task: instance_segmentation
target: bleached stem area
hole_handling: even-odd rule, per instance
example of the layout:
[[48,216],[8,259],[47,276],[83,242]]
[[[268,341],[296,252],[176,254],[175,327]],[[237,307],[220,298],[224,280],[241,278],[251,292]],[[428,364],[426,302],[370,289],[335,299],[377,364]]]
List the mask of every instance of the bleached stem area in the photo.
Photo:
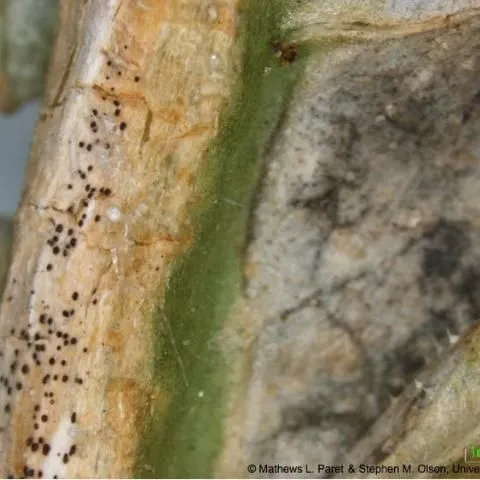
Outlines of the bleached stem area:
[[51,64],[44,104],[37,126],[25,189],[17,216],[13,254],[0,313],[0,477],[131,477],[142,417],[152,401],[152,314],[173,257],[187,246],[191,238],[185,210],[193,190],[196,173],[209,140],[216,134],[221,103],[229,96],[235,16],[235,1],[207,2],[196,0],[116,0],[81,2],[61,2],[61,25]]

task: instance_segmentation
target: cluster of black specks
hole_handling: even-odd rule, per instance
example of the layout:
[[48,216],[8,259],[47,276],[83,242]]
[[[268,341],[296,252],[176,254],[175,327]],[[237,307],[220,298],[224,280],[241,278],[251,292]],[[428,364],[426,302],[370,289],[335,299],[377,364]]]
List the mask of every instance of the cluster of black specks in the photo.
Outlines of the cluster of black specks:
[[[107,81],[111,80],[112,76],[122,77],[123,73],[121,69],[116,66],[112,60],[108,59],[106,63],[106,65],[108,68],[108,73],[105,74],[105,78]],[[134,83],[135,82],[136,83],[140,82],[141,77],[137,74],[133,76]],[[127,51],[128,49],[128,45],[124,45],[124,50]],[[110,91],[114,92],[115,88],[114,87],[110,87]]]
[[[46,456],[50,453],[51,447],[47,441],[41,436],[35,437],[30,435],[25,442],[25,446],[29,448],[33,452],[39,452],[41,455]],[[42,476],[42,472],[38,470],[38,476],[40,477]],[[25,468],[29,468],[26,465],[24,468],[24,474],[25,472]],[[27,476],[33,476],[32,474]]]
[[[107,186],[94,185],[89,176],[94,170],[92,163],[88,163],[85,168],[81,168],[77,169],[74,176],[76,182],[67,184],[67,190],[75,190],[75,194],[80,193],[80,197],[76,197],[66,211],[76,219],[76,227],[82,229],[85,225],[87,221],[87,215],[86,210],[89,206],[91,200],[104,198],[112,195],[112,190]],[[59,239],[57,235],[48,240],[49,244],[55,250],[54,254],[60,254],[62,251],[64,256],[68,256],[70,248],[76,247],[77,240],[74,236],[75,230],[71,228],[67,230],[67,235],[72,237],[64,246],[57,245]],[[79,148],[91,151],[93,144],[99,144],[103,142],[98,138],[92,138],[90,144],[83,140],[78,142]],[[93,120],[88,124],[93,134],[97,133],[99,128],[99,124],[97,120]],[[101,219],[101,215],[95,214],[93,218],[97,224]],[[99,116],[99,111],[96,109],[92,109],[92,114],[95,118]],[[110,142],[104,142],[105,148],[110,149]],[[123,121],[118,128],[124,129],[127,127],[122,125]],[[113,101],[120,106],[119,101]]]
[[[68,326],[78,321],[79,302],[89,301],[95,306],[98,302],[96,287],[91,293],[90,299],[86,299],[82,291],[72,290],[59,307],[48,305],[42,298],[36,299],[41,309],[36,320],[28,324],[27,328],[19,329],[12,328],[10,334],[19,341],[19,348],[15,348],[13,358],[6,363],[4,372],[0,372],[0,388],[5,390],[1,407],[7,414],[11,413],[15,395],[26,389],[29,375],[41,384],[43,396],[39,402],[31,407],[32,412],[21,412],[32,422],[25,432],[25,448],[32,454],[41,458],[55,453],[66,465],[77,452],[77,446],[73,444],[58,452],[53,452],[46,434],[50,424],[56,422],[51,408],[62,399],[55,396],[55,387],[67,383],[83,386],[84,378],[70,371],[71,362],[67,360],[80,353],[86,354],[89,350],[81,344],[81,339],[68,332]],[[48,274],[65,268],[64,257],[68,257],[80,242],[80,229],[84,228],[88,219],[88,209],[94,200],[104,200],[113,195],[112,188],[97,183],[94,178],[96,153],[103,154],[101,149],[110,150],[114,144],[111,139],[105,137],[105,120],[112,122],[117,133],[126,131],[128,127],[123,106],[115,94],[115,86],[108,86],[109,93],[104,94],[98,104],[91,107],[86,120],[86,131],[75,143],[81,153],[79,167],[66,182],[66,194],[70,196],[66,216],[60,220],[56,218],[51,219],[51,231],[45,241],[48,246],[48,257],[40,269]],[[132,75],[108,59],[106,79],[120,78],[138,83],[142,80],[138,74]],[[22,472],[15,472],[24,478],[41,477],[43,473],[25,462]],[[94,212],[91,218],[96,225],[103,221],[101,212]],[[71,424],[78,422],[76,410],[70,413]],[[10,291],[6,299],[12,301]],[[41,367],[41,377],[37,376]],[[31,295],[36,295],[32,288]],[[3,350],[0,356],[5,357]],[[15,478],[10,473],[9,478]]]
[[[51,237],[47,240],[47,244],[51,249],[52,254],[55,256],[59,256],[68,257],[70,250],[76,245],[72,245],[72,238],[76,238],[72,235],[76,232],[71,228],[66,229],[62,223],[59,223],[54,225],[54,231]],[[45,269],[49,272],[53,270],[53,263],[48,263]]]
[[[4,412],[8,414],[12,413],[13,396],[24,388],[27,377],[34,374],[36,369],[43,365],[43,375],[40,379],[44,389],[43,394],[43,401],[32,406],[30,429],[26,431],[25,446],[32,455],[45,456],[51,454],[51,446],[44,433],[50,422],[52,416],[49,410],[56,400],[54,391],[49,387],[55,382],[62,384],[71,383],[77,385],[82,385],[84,381],[80,376],[70,374],[66,370],[70,363],[65,355],[61,353],[54,353],[56,348],[58,352],[64,349],[77,349],[80,342],[77,338],[61,328],[61,324],[74,321],[75,315],[74,305],[81,301],[82,296],[79,291],[73,290],[70,294],[68,302],[60,312],[55,313],[52,307],[42,300],[40,302],[44,311],[38,314],[37,321],[30,322],[27,328],[11,328],[9,333],[19,341],[18,347],[13,350],[12,358],[6,366],[10,374],[1,373],[0,378],[0,387],[6,390],[6,400],[3,406]],[[55,256],[54,247],[74,240],[72,249],[76,241],[73,229],[66,227],[61,223],[52,223],[54,232],[47,242]],[[23,478],[30,478],[43,475],[41,471],[34,470],[30,465],[25,464],[23,470]],[[66,464],[76,452],[76,445],[71,445],[67,451],[61,453]],[[71,415],[72,424],[76,422],[77,415],[75,411]],[[84,347],[80,351],[86,353],[88,348]]]

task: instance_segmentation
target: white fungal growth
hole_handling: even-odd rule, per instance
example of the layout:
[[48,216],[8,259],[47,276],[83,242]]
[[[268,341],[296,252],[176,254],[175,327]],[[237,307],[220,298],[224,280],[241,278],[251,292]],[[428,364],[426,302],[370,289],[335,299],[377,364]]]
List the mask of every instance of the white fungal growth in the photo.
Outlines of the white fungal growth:
[[[50,450],[42,466],[42,470],[44,478],[52,478],[55,474],[59,477],[65,476],[66,470],[66,466],[63,462],[63,454],[69,451],[72,443],[70,418],[68,416],[64,416],[58,424],[58,428],[53,435],[50,445]],[[56,454],[60,452],[60,456]]]
[[117,222],[120,220],[121,216],[121,211],[116,207],[110,207],[109,209],[108,207],[106,214],[108,219],[112,222]]

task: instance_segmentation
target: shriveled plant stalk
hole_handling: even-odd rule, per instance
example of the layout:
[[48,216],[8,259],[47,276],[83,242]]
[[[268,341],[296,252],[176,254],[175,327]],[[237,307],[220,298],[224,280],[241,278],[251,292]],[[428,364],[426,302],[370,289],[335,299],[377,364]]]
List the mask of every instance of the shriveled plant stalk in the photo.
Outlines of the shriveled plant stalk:
[[220,110],[230,93],[235,59],[236,1],[214,4],[177,0],[159,3],[155,1],[62,2],[61,27],[51,67],[45,99],[28,170],[27,185],[18,214],[15,246],[1,313],[2,345],[1,438],[1,476],[131,476],[144,416],[168,403],[171,394],[164,385],[152,385],[154,360],[153,339],[159,320],[153,316],[173,257],[183,251],[193,238],[186,214],[187,205],[203,199],[195,193],[197,172],[209,141],[217,133]]
[[[241,476],[263,472],[246,470],[247,464],[266,465],[285,452],[293,459],[317,455],[321,437],[323,457],[344,462],[347,451],[354,462],[417,462],[425,454],[432,462],[449,463],[456,451],[447,438],[470,442],[477,432],[464,423],[445,421],[441,437],[428,449],[423,441],[438,414],[461,415],[456,405],[475,396],[476,386],[457,391],[452,404],[443,401],[451,390],[473,374],[477,348],[474,332],[434,373],[428,370],[413,383],[412,372],[401,372],[402,362],[388,364],[403,392],[395,404],[403,415],[394,420],[384,401],[390,378],[372,381],[382,355],[431,354],[433,349],[415,329],[426,320],[413,308],[410,316],[401,311],[393,323],[390,351],[368,334],[370,317],[359,292],[371,288],[361,282],[400,264],[379,241],[379,264],[360,269],[377,232],[392,241],[413,230],[409,253],[422,234],[427,245],[445,242],[461,228],[441,221],[437,231],[420,230],[442,210],[434,201],[423,212],[400,208],[376,226],[375,208],[384,212],[399,200],[387,181],[416,186],[388,165],[398,147],[404,164],[411,167],[408,147],[419,148],[417,120],[433,116],[422,89],[430,88],[448,108],[446,126],[458,128],[458,114],[468,122],[474,113],[433,82],[430,70],[412,76],[410,58],[418,45],[432,58],[430,68],[441,70],[452,58],[432,45],[436,30],[445,44],[466,57],[462,68],[473,69],[459,39],[476,29],[477,10],[406,22],[370,20],[371,12],[354,12],[339,23],[339,14],[354,7],[348,0],[335,5],[334,15],[323,10],[325,3],[306,2],[298,9],[288,1],[121,0],[82,2],[62,2],[61,23],[17,222],[13,255],[1,311],[0,474],[26,477]],[[389,179],[365,184],[364,198],[374,192],[363,210],[352,186],[357,180],[352,158],[369,165],[371,153],[379,154],[372,163],[373,178]],[[397,51],[406,56],[396,69],[386,70],[374,57]],[[358,314],[338,318],[327,309],[335,296],[339,312],[344,304],[359,302]],[[392,97],[397,73],[404,81],[403,90],[420,94],[412,115],[409,95]],[[438,160],[432,168],[449,173],[447,161],[427,142],[426,157]],[[320,278],[297,282],[320,258],[324,263]],[[349,56],[352,45],[362,46],[372,41],[372,56]],[[359,228],[348,223],[368,212]],[[359,372],[366,378],[349,382],[348,374]],[[334,427],[324,426],[327,416],[339,420]],[[351,428],[364,420],[362,436]],[[324,350],[306,348],[318,339]],[[316,84],[325,80],[325,91],[315,92]],[[351,393],[358,386],[364,405]],[[363,342],[375,347],[370,359]],[[329,389],[336,374],[340,389]],[[379,84],[381,100],[369,86]],[[311,234],[311,224],[327,235]],[[336,285],[336,273],[347,280]],[[435,128],[423,132],[436,138]],[[363,314],[366,324],[354,324]],[[361,143],[357,158],[351,153]],[[347,185],[354,193],[340,190]]]

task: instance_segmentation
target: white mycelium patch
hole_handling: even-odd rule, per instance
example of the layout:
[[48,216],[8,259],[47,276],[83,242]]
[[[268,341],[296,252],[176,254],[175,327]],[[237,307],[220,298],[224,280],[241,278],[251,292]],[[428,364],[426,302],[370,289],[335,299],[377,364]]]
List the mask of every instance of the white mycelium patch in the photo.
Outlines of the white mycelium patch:
[[113,222],[117,222],[120,220],[121,216],[121,211],[116,207],[110,207],[107,211],[106,213],[109,220]]
[[55,476],[61,477],[65,475],[66,466],[65,457],[69,452],[72,446],[71,425],[71,419],[66,416],[59,422],[57,429],[53,435],[52,438],[49,452],[42,466],[43,474],[45,478],[51,478]]

